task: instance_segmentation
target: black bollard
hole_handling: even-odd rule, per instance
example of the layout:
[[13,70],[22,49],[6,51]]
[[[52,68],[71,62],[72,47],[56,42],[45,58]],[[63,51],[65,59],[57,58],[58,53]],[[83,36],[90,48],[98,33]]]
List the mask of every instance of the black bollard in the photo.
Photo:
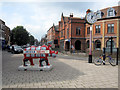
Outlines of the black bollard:
[[112,38],[113,40],[113,37],[109,38],[111,39],[111,45],[110,52],[112,56],[113,49],[113,45],[112,42],[113,44]]
[[[105,46],[103,49],[103,60],[105,61],[106,56],[105,53]],[[103,64],[104,65],[105,65],[104,61]]]
[[118,65],[118,58],[119,52],[119,48],[117,48],[117,55],[116,60],[117,58],[116,65]]
[[88,62],[88,63],[92,63],[92,55],[89,55]]

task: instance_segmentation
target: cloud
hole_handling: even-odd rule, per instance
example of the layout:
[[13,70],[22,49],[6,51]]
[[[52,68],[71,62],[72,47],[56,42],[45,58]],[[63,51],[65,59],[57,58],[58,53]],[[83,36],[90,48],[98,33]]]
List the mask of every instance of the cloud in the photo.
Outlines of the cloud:
[[[1,2],[106,2],[104,1],[108,2],[106,1],[112,2],[114,1],[108,0],[1,0]],[[117,0],[113,0],[115,1]]]
[[100,0],[100,2],[96,2],[95,5],[94,3],[92,7],[91,7],[94,11],[103,9],[109,7],[117,6],[118,4],[118,0],[114,0],[114,2],[111,0]]
[[7,25],[12,29],[17,26],[19,25],[23,25],[24,19],[24,17],[16,13],[11,14],[10,13],[8,18],[8,15],[4,13],[3,15],[5,16],[2,17],[6,22],[5,21],[6,25]]
[[[40,3],[42,2],[37,3],[37,1],[34,3],[26,3],[28,2],[20,3],[10,3],[10,6],[8,1],[7,3],[9,4],[4,3],[4,6],[3,3],[0,3],[0,8],[2,5],[2,12],[0,9],[0,13],[2,13],[2,15],[0,15],[0,19],[1,17],[11,29],[19,25],[21,25],[25,27],[34,37],[40,40],[43,35],[47,33],[47,31],[53,24],[57,25],[61,18],[61,14],[63,11],[64,15],[65,16],[69,16],[71,12],[72,14],[73,12],[74,17],[84,17],[87,9],[89,8],[95,11],[99,9],[99,10],[110,6],[115,6],[117,4],[117,0],[114,0],[114,2],[112,2],[109,0],[104,1],[102,0],[97,0],[96,2],[86,3],[82,3],[82,5],[80,1],[80,3],[61,3]],[[32,1],[33,0],[29,1],[32,2]],[[21,0],[16,0],[19,1]],[[7,8],[5,7],[8,6]]]
[[[25,24],[24,26],[29,33],[34,36],[40,36],[42,35],[43,31],[41,30],[41,26],[39,25],[35,25]],[[36,38],[37,37],[35,37],[35,38]],[[38,37],[38,39],[39,39],[39,38]]]
[[38,36],[36,35],[34,36],[39,37],[40,40],[41,37],[42,36],[47,33],[47,32],[49,29],[53,24],[53,22],[56,26],[57,25],[60,17],[59,18],[59,13],[55,13],[57,12],[56,9],[52,8],[54,7],[49,8],[50,10],[49,9],[48,11],[48,7],[44,7],[44,9],[42,6],[42,8],[38,6],[38,7],[33,10],[34,13],[31,17],[30,15],[31,22],[32,20],[35,24],[33,25],[39,28],[35,29],[37,28],[33,28],[33,30],[36,29],[34,32],[34,34],[36,30],[36,33],[42,33]]
[[2,13],[1,7],[2,9],[2,3],[0,1],[0,13]]

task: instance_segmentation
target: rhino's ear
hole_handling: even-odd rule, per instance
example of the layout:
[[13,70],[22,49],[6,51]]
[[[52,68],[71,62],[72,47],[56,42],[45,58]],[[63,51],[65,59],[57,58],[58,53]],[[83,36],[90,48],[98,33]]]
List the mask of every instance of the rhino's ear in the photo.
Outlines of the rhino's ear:
[[58,54],[58,52],[57,50],[55,54]]
[[56,57],[56,53],[55,55],[53,52],[52,57]]

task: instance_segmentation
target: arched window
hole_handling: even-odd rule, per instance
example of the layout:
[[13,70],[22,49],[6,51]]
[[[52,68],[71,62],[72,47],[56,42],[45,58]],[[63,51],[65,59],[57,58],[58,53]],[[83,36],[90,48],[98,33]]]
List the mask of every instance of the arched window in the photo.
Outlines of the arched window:
[[89,39],[87,42],[87,48],[89,48]]
[[100,51],[101,47],[101,43],[100,40],[96,40],[95,43],[95,49],[99,49]]
[[76,35],[80,35],[81,31],[80,32],[80,27],[77,27],[76,30]]
[[[107,40],[106,44],[106,48],[110,48],[111,46],[111,40],[109,40],[111,39]],[[115,48],[115,44],[113,39],[112,42],[112,47]]]
[[107,11],[107,15],[108,17],[115,16],[115,12],[114,8],[109,8]]
[[75,49],[77,50],[81,50],[81,41],[77,40],[75,43]]
[[70,47],[70,42],[68,41],[66,41],[65,46],[65,50],[68,51],[69,51]]

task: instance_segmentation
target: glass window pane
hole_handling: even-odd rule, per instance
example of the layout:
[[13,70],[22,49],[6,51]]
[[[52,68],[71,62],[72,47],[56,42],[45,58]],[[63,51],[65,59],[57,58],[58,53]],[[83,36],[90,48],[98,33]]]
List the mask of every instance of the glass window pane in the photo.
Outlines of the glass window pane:
[[98,26],[95,27],[98,28]]
[[96,40],[95,43],[96,48],[101,48],[101,42],[98,40]]
[[99,27],[100,28],[101,28],[100,24]]
[[114,27],[112,27],[111,33],[114,33]]
[[112,32],[110,30],[110,26],[112,25],[108,24],[108,33]]
[[78,28],[79,32],[79,36],[80,34],[80,28]]
[[87,30],[87,34],[90,34],[90,27],[88,27]]
[[113,17],[113,12],[112,11],[109,12],[111,17],[112,15]]
[[110,24],[108,24],[108,27],[110,27]]
[[114,24],[112,24],[112,27],[114,27]]
[[98,33],[98,26],[96,26],[96,33]]
[[89,48],[89,39],[87,42],[87,48]]
[[78,35],[78,29],[76,27],[76,35]]

